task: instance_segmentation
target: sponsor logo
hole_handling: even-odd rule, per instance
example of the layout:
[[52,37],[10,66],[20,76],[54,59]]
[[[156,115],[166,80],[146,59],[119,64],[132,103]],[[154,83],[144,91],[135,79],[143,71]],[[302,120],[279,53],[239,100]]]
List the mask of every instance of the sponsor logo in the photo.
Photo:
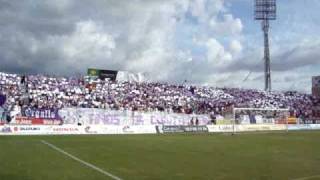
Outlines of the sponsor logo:
[[309,124],[303,124],[299,125],[289,125],[288,128],[290,130],[311,130],[312,128],[313,127]]
[[123,132],[126,133],[134,133],[133,129],[132,131],[130,127],[131,126],[124,126],[122,129]]
[[58,125],[62,124],[62,120],[54,119],[46,119],[30,117],[16,117],[16,121],[15,124],[24,125]]
[[187,132],[208,132],[208,128],[205,126],[186,126],[185,128],[184,126],[184,131]]
[[10,127],[3,127],[0,131],[0,132],[5,133],[11,133],[12,131]]
[[245,128],[248,130],[270,130],[270,127],[266,126],[261,126],[253,127],[255,126],[249,127],[251,126]]
[[40,129],[40,127],[13,127],[13,131],[15,132],[22,131],[39,131]]
[[171,133],[184,132],[184,130],[182,126],[163,126],[162,129],[164,133]]
[[37,131],[41,129],[38,127],[20,127],[19,130],[22,131]]
[[32,124],[32,120],[30,119],[18,117],[16,118],[16,122],[14,123],[18,124],[31,125]]
[[171,133],[188,132],[208,132],[208,130],[207,126],[163,126],[162,129],[164,133]]
[[62,123],[62,121],[60,120],[48,120],[44,119],[42,123],[44,124],[42,125],[61,125]]
[[86,126],[88,127],[84,127],[86,128],[84,129],[86,133],[91,134],[97,134],[97,131],[92,131],[90,126]]
[[80,130],[78,128],[66,127],[59,127],[57,128],[53,128],[53,131],[62,132],[76,132]]
[[218,126],[219,130],[233,130],[233,126]]

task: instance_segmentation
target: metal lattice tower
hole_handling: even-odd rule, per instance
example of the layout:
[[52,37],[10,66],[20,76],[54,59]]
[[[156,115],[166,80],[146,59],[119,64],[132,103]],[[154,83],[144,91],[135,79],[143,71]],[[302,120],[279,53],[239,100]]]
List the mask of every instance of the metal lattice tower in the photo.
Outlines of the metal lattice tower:
[[276,18],[276,0],[255,0],[255,20],[260,20],[262,23],[262,28],[264,35],[264,51],[265,71],[265,90],[267,91],[271,91],[271,74],[270,59],[269,40],[269,20],[275,20]]

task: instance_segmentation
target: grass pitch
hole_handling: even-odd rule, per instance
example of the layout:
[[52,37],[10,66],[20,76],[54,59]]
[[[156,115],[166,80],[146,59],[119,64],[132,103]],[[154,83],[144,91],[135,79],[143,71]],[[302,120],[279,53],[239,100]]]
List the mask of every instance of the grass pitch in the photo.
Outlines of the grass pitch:
[[239,134],[234,136],[219,134],[185,134],[163,135],[133,135],[101,136],[4,136],[0,137],[0,180],[102,180],[110,178],[97,171],[78,162],[42,143],[42,139],[77,157],[123,179],[133,180],[154,179],[179,179],[183,180],[188,179],[198,180],[207,179],[227,180],[231,179],[240,180],[265,180],[269,179],[276,180],[296,179],[306,177],[310,179],[320,179],[320,130],[310,132],[297,132],[262,134]]

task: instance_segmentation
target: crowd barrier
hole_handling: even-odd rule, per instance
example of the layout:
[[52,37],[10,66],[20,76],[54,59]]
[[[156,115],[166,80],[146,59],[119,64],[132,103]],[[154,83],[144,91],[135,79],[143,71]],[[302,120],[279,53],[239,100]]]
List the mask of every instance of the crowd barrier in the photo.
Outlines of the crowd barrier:
[[[145,134],[168,133],[184,133],[205,132],[203,133],[236,132],[265,131],[294,130],[313,130],[320,129],[320,124],[239,124],[233,125],[231,119],[225,119],[221,117],[216,120],[217,125],[207,125],[211,123],[210,115],[181,114],[162,112],[153,112],[121,111],[98,109],[74,108],[65,108],[58,111],[54,109],[39,109],[25,108],[21,114],[21,115],[15,117],[10,123],[5,125],[0,122],[0,135],[43,135],[74,134]],[[198,124],[194,125],[197,120]]]
[[251,124],[249,125],[208,125],[208,131],[211,132],[241,132],[260,131],[277,131],[286,130],[290,131],[299,130],[320,130],[320,124],[291,124],[287,125],[283,124]]
[[288,125],[288,130],[320,130],[320,124],[300,124],[298,125]]
[[41,118],[27,117],[17,116],[15,119],[13,124],[20,125],[62,125],[63,123],[63,121],[58,119],[45,119]]
[[66,125],[50,126],[44,125],[5,125],[0,127],[0,135],[69,135],[92,134],[156,134],[157,132],[155,126],[92,126],[88,126]]
[[242,132],[259,131],[274,131],[285,130],[287,129],[286,125],[278,124],[251,124],[249,125],[208,125],[208,131],[211,132]]
[[209,132],[208,129],[208,127],[204,125],[189,125],[185,126],[177,125],[175,126],[171,125],[169,126],[156,126],[157,132],[160,133],[198,133],[202,132],[204,133]]
[[289,130],[287,131],[306,130],[320,130],[320,124],[309,124],[291,125],[269,124],[257,124],[253,125],[252,124],[248,125],[192,125],[194,126],[188,125],[140,125],[132,126],[124,125],[126,126],[110,125],[88,125],[84,126],[74,125],[0,125],[0,135],[70,135],[93,134],[137,134],[178,133],[208,133],[241,132],[264,131],[281,131]]

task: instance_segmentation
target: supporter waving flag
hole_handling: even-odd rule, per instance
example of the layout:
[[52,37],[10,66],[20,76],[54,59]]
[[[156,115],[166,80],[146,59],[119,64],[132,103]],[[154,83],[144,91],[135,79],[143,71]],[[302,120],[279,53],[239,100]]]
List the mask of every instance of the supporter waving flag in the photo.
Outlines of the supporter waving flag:
[[6,96],[1,94],[0,95],[0,106],[4,106],[2,105],[4,104],[6,100]]

